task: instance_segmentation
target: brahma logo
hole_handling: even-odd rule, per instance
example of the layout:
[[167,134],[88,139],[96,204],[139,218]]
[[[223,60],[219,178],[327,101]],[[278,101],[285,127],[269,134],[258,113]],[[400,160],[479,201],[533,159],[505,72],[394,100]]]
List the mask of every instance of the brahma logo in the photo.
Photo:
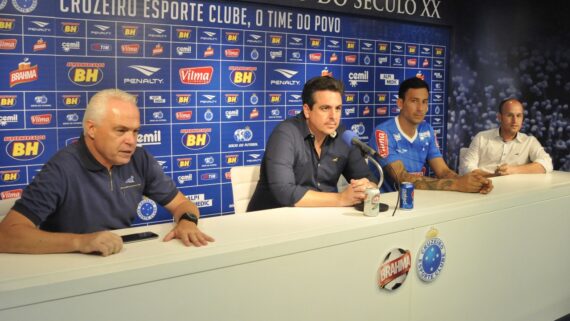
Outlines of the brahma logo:
[[237,164],[237,163],[239,159],[239,155],[237,154],[232,154],[228,155],[225,155],[225,161],[227,165],[232,165]]
[[10,87],[20,84],[26,83],[38,80],[39,78],[38,65],[32,66],[31,65],[27,58],[25,58],[24,61],[19,63],[17,70],[10,71],[9,80]]
[[41,38],[37,40],[35,44],[33,44],[32,48],[34,52],[39,51],[41,51],[47,49],[47,42],[46,42]]
[[125,44],[121,45],[121,52],[124,54],[129,55],[133,54],[132,55],[138,54],[140,50],[140,44]]
[[21,189],[16,189],[12,190],[9,190],[0,192],[0,199],[4,200],[9,199],[17,199],[21,198],[23,190]]
[[235,58],[239,57],[240,53],[240,49],[238,48],[233,48],[229,49],[225,49],[224,52],[225,57],[230,58]]
[[230,80],[235,86],[242,87],[247,87],[251,85],[255,82],[256,77],[256,73],[257,67],[232,66],[230,66],[229,69],[231,71],[230,76]]
[[10,31],[14,30],[15,26],[15,19],[4,18],[0,18],[0,31]]
[[270,44],[273,45],[280,45],[282,42],[282,36],[280,35],[270,35]]
[[7,108],[15,106],[15,105],[17,101],[17,96],[15,95],[0,95],[0,107],[5,107]]
[[31,123],[34,125],[47,125],[51,123],[52,118],[52,114],[42,114],[40,115],[35,115],[31,116]]
[[254,107],[250,113],[250,119],[255,119],[259,117],[259,112],[256,107],[255,109]]
[[212,66],[205,66],[201,67],[193,67],[183,68],[179,69],[179,74],[180,80],[183,84],[194,85],[206,85],[210,83],[212,79],[213,72],[214,70]]
[[68,73],[68,77],[71,82],[79,86],[87,87],[96,85],[102,81],[103,77],[103,72],[102,68],[105,68],[105,63],[74,62],[69,62],[65,65],[70,68]]
[[19,180],[20,178],[20,171],[19,169],[17,170],[8,170],[0,171],[0,176],[2,181],[5,183],[15,182]]
[[74,35],[78,33],[79,31],[79,29],[80,23],[76,22],[63,22],[61,23],[62,27],[62,31],[67,35]]
[[10,136],[4,137],[4,142],[8,142],[6,149],[7,154],[12,158],[18,161],[29,161],[34,159],[42,155],[45,149],[44,145],[42,141],[46,139],[46,135],[31,135],[29,136]]
[[176,94],[178,104],[184,105],[188,105],[190,102],[191,94]]
[[158,56],[163,54],[164,50],[164,49],[161,44],[156,44],[154,48],[152,50],[152,56]]
[[225,34],[227,42],[238,42],[239,38],[239,33],[237,32],[226,32]]
[[313,62],[317,62],[321,61],[322,55],[322,53],[310,53],[309,56],[309,60]]
[[190,167],[192,164],[192,159],[191,157],[189,158],[178,158],[177,161],[178,167],[181,169],[185,169],[190,168]]
[[338,55],[336,53],[332,53],[329,60],[332,63],[338,61]]
[[209,47],[204,51],[204,56],[205,58],[208,57],[214,56],[215,52],[213,48],[211,46],[207,46]]
[[0,39],[0,50],[14,50],[17,46],[17,39]]
[[190,39],[191,35],[191,30],[189,29],[176,29],[176,36],[178,40],[186,40]]
[[176,112],[176,119],[180,121],[186,121],[191,120],[193,112],[190,110],[188,111],[182,111]]
[[388,138],[387,133],[381,130],[376,130],[375,133],[375,137],[377,145],[378,151],[381,157],[387,157],[389,154]]
[[213,130],[210,128],[200,128],[196,129],[183,129],[179,132],[185,135],[182,136],[182,145],[188,149],[193,150],[200,150],[209,145],[211,140],[210,133]]
[[239,94],[225,94],[225,99],[227,104],[236,104],[238,101]]
[[72,107],[77,107],[75,106],[79,105],[81,96],[79,95],[63,95],[62,100],[63,98],[63,103],[65,106]]
[[309,41],[311,47],[316,48],[320,47],[321,43],[321,38],[310,38]]
[[124,26],[122,26],[122,30],[123,36],[131,38],[136,37],[138,30],[138,26],[134,26],[126,25]]

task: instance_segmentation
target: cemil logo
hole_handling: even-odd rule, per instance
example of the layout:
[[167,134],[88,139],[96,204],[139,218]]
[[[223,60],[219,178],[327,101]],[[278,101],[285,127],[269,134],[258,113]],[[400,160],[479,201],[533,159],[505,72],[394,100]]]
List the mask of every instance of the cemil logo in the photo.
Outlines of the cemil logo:
[[183,84],[196,85],[206,85],[210,83],[212,79],[213,71],[214,70],[212,66],[205,66],[201,67],[195,67],[183,68],[179,69],[179,74],[180,80]]
[[35,115],[31,116],[31,121],[33,125],[47,125],[51,123],[52,118],[52,114],[42,114],[40,115]]
[[6,170],[4,171],[0,171],[0,176],[2,181],[6,183],[14,182],[19,180],[20,176],[20,170]]
[[0,39],[0,50],[14,50],[17,46],[17,44],[18,40],[14,38],[15,39]]
[[17,96],[15,95],[0,95],[0,107],[6,107],[6,108],[15,106],[17,100]]
[[238,101],[239,94],[225,94],[225,99],[227,104],[236,104]]
[[235,85],[241,87],[246,87],[252,85],[255,81],[256,77],[256,73],[257,67],[232,66],[230,66],[229,69],[231,71],[230,76],[230,81]]
[[12,190],[9,190],[0,192],[0,199],[4,200],[9,199],[14,199],[21,198],[23,190],[21,189],[16,189]]
[[61,23],[62,27],[62,31],[67,35],[73,35],[78,33],[79,31],[79,29],[80,23],[76,22],[63,22]]
[[4,137],[4,142],[9,142],[6,146],[6,151],[9,156],[14,159],[20,161],[27,161],[32,160],[43,154],[45,149],[44,145],[42,141],[46,139],[46,135],[32,135],[28,136],[10,136]]
[[40,40],[39,38],[35,44],[34,43],[32,48],[34,52],[39,51],[41,51],[47,49],[47,44],[41,37]]
[[229,42],[237,42],[239,39],[239,33],[237,32],[227,32],[225,33],[226,37],[226,40]]
[[78,105],[79,105],[81,96],[79,95],[63,95],[63,104],[69,107],[74,107]]
[[12,31],[15,27],[15,19],[4,18],[0,18],[0,30],[3,31]]
[[127,37],[132,38],[137,36],[138,28],[138,26],[126,25],[124,26],[122,26],[122,30],[123,36]]
[[198,129],[182,129],[180,132],[183,134],[182,139],[182,143],[185,148],[192,150],[198,150],[202,149],[207,146],[208,146],[211,140],[210,136],[211,128],[200,128]]
[[178,167],[181,169],[185,169],[190,167],[192,163],[192,158],[178,158],[177,161]]
[[121,45],[121,52],[128,55],[131,54],[138,54],[140,50],[140,44],[125,44]]
[[270,44],[275,45],[280,45],[282,41],[282,36],[280,35],[270,35]]
[[77,85],[85,87],[94,86],[101,82],[103,78],[103,72],[102,68],[105,68],[105,63],[99,63],[77,62],[69,62],[65,65],[70,68],[68,73],[68,77],[71,82]]
[[184,105],[188,105],[190,102],[191,94],[176,94],[178,104]]
[[184,121],[190,120],[192,117],[192,111],[190,110],[188,111],[180,111],[175,114],[177,120]]
[[39,79],[38,72],[38,65],[32,66],[26,57],[23,62],[19,62],[18,69],[10,72],[10,88],[16,85],[30,82],[35,81]]
[[176,29],[176,33],[178,40],[185,40],[190,39],[191,35],[191,30],[189,29]]

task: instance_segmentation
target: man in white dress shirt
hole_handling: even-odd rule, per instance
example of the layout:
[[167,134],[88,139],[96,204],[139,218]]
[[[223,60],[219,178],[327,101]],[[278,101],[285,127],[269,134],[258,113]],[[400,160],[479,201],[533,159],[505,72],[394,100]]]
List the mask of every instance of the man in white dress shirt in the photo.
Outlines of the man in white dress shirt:
[[473,139],[466,154],[461,158],[459,170],[460,174],[470,173],[474,171],[486,177],[528,173],[547,173],[553,171],[552,159],[535,137],[519,132],[522,126],[524,109],[522,104],[518,99],[510,98],[504,100],[500,103],[497,118],[500,124],[499,128],[495,128],[478,133]]

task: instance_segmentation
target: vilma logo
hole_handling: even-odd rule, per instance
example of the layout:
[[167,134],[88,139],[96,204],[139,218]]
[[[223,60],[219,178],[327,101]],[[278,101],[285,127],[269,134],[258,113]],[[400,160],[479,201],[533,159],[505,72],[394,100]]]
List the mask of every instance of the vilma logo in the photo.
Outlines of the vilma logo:
[[439,276],[445,264],[446,258],[446,249],[442,240],[437,237],[438,232],[435,228],[431,228],[427,234],[427,239],[420,248],[416,264],[419,278],[426,282],[432,282]]
[[147,198],[145,198],[138,204],[137,209],[137,214],[140,219],[144,221],[149,221],[153,219],[156,215],[157,213],[157,207],[156,203],[152,200]]

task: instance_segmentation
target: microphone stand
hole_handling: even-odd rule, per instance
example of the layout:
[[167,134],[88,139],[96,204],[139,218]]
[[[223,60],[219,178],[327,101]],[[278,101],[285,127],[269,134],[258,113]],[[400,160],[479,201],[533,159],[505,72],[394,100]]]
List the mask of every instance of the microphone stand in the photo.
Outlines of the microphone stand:
[[[383,183],[384,179],[384,174],[382,168],[378,162],[372,157],[368,154],[367,153],[363,154],[364,158],[373,163],[377,169],[379,173],[379,178],[378,189],[380,189]],[[383,203],[379,203],[379,212],[383,212],[388,211],[389,207],[387,204]]]

